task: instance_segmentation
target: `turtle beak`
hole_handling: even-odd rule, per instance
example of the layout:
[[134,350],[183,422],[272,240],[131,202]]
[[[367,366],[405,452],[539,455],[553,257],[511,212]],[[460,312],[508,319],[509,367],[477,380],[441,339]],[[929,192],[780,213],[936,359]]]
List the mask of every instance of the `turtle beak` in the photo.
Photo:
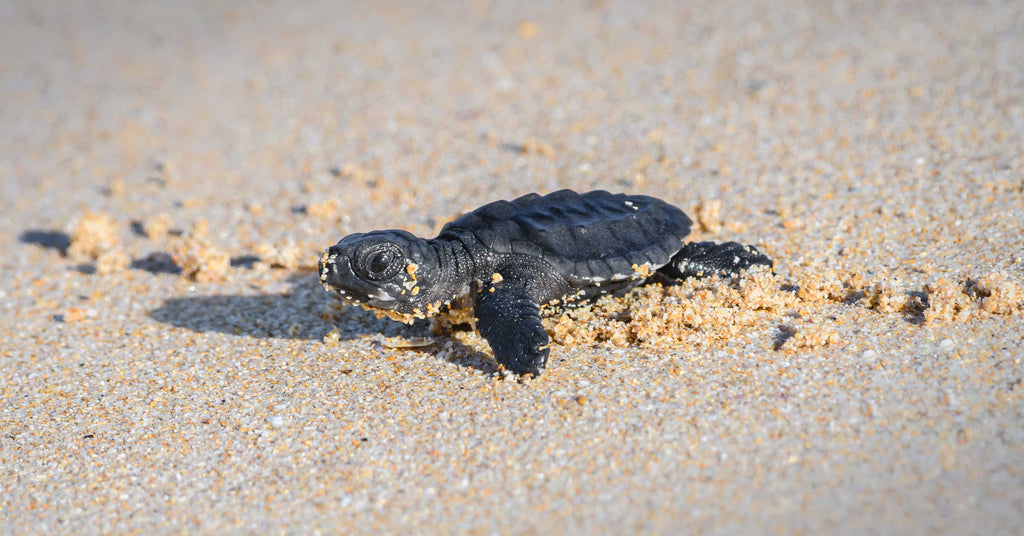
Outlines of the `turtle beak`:
[[328,280],[333,274],[337,273],[336,261],[337,259],[336,253],[331,250],[335,249],[332,247],[323,251],[318,262],[318,269],[320,281],[326,290],[330,290]]
[[349,257],[341,252],[336,246],[332,247],[324,251],[318,264],[320,281],[326,290],[334,292],[349,302],[364,303],[378,291],[374,286],[364,281],[355,274]]
[[348,257],[344,255],[335,247],[331,247],[323,252],[318,263],[320,282],[324,286],[325,290],[338,292],[340,294],[345,295],[343,288],[346,282],[350,284],[355,279],[355,275],[351,267],[351,263]]

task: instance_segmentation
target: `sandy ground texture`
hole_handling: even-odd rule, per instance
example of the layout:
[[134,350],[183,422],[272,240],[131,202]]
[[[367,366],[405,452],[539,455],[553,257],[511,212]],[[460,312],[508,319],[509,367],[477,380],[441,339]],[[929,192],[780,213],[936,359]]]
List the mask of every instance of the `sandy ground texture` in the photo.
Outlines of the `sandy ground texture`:
[[[486,2],[437,3],[243,2],[0,2],[0,487],[0,532],[7,533],[512,533],[796,533],[1021,534],[1024,516],[1024,2]],[[566,187],[652,194],[677,204],[699,221],[694,239],[753,243],[777,260],[775,272],[646,288],[547,320],[554,343],[547,373],[525,382],[500,375],[483,340],[471,330],[437,334],[426,321],[407,326],[340,303],[319,287],[314,271],[319,252],[349,232],[395,227],[432,237],[444,222],[485,202]]]

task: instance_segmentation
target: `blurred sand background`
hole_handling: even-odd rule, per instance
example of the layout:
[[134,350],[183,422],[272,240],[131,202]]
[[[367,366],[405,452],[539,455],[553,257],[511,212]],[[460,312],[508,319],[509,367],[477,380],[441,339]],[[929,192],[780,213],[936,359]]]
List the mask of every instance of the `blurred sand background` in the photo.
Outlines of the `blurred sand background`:
[[[786,2],[741,2],[0,2],[0,533],[595,533],[617,531],[659,533],[1007,534],[1024,532],[1024,238],[1024,4],[1017,2]],[[651,289],[550,322],[556,341],[546,375],[523,383],[498,374],[485,343],[471,331],[435,336],[426,323],[405,326],[338,303],[320,288],[312,271],[319,251],[349,232],[398,227],[431,237],[448,219],[488,201],[565,187],[651,194],[677,204],[701,222],[694,239],[751,242],[776,259],[776,275]]]

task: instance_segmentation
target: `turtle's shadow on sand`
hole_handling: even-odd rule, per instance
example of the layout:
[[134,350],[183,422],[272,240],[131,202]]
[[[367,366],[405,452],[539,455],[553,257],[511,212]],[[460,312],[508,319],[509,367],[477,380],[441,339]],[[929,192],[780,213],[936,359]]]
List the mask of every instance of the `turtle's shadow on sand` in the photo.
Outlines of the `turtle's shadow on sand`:
[[[432,334],[429,320],[417,320],[412,326],[388,319],[378,319],[373,313],[354,306],[343,305],[338,309],[339,302],[330,294],[324,291],[315,274],[300,274],[289,279],[292,288],[281,294],[227,295],[219,294],[167,298],[163,305],[149,311],[147,316],[159,322],[198,332],[215,332],[259,338],[322,340],[336,327],[341,340],[353,340],[370,337],[381,338],[397,336],[408,339],[426,337],[434,339],[437,344],[407,349],[437,355],[441,346],[450,342],[448,353],[462,357],[448,358],[454,364],[476,369],[488,374],[497,372],[497,368],[488,355],[472,349],[454,337]],[[373,344],[381,351],[386,347],[378,341]]]

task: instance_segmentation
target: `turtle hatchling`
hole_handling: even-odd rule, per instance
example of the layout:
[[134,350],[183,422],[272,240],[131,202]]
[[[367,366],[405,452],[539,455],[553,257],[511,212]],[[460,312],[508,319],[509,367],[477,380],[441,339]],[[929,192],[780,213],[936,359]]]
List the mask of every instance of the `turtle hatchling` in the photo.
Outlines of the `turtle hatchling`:
[[347,301],[383,311],[387,315],[406,322],[438,314],[471,313],[477,329],[488,342],[498,364],[518,374],[539,375],[547,363],[549,338],[541,323],[541,309],[554,309],[607,294],[621,295],[647,281],[674,281],[692,277],[737,274],[755,265],[772,266],[772,261],[753,247],[736,243],[684,242],[693,221],[678,208],[654,197],[594,191],[581,194],[568,189],[546,195],[530,194],[512,200],[491,202],[446,224],[435,239],[423,239],[401,230],[384,230],[348,235],[322,253],[319,263],[320,283]]

